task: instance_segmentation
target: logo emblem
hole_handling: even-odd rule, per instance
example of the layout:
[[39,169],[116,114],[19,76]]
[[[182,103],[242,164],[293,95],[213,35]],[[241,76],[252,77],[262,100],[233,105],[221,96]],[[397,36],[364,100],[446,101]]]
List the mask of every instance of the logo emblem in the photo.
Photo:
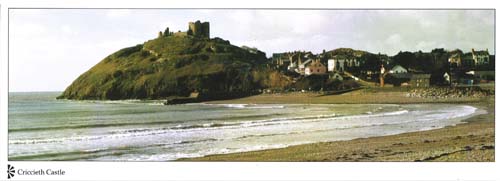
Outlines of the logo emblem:
[[8,165],[8,170],[7,171],[8,175],[8,179],[12,179],[10,178],[14,177],[15,173],[14,166],[13,166],[9,164]]

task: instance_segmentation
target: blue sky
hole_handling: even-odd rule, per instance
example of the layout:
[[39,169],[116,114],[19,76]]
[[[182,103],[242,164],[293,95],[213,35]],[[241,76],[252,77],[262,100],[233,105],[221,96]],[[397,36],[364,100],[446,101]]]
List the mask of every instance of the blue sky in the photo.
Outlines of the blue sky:
[[487,49],[492,55],[494,51],[494,10],[319,10],[230,10],[200,9],[196,10],[182,9],[143,9],[129,10],[107,9],[10,9],[9,14],[9,91],[62,91],[76,78],[108,55],[122,48],[139,44],[156,37],[158,32],[169,26],[171,31],[186,31],[188,22],[198,20],[210,22],[211,37],[221,37],[238,46],[245,45],[258,48],[270,56],[272,53],[297,50],[306,50],[318,53],[324,49],[328,50],[343,47],[365,50],[375,53],[379,52],[393,55],[400,51],[429,51],[435,48],[455,49],[459,48],[468,52],[472,47],[478,50]]

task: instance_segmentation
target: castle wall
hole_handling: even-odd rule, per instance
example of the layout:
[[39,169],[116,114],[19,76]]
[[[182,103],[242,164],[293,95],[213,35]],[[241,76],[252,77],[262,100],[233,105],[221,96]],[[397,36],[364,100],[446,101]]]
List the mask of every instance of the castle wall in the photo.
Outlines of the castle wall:
[[209,22],[205,22],[201,23],[200,21],[195,21],[197,22],[189,22],[189,29],[187,33],[189,35],[197,37],[206,38],[210,38]]
[[190,35],[194,35],[196,32],[196,28],[197,30],[195,23],[193,22],[189,22],[189,28],[187,34]]
[[210,27],[209,22],[205,22],[203,23],[202,23],[201,27],[202,31],[201,33],[203,37],[210,38]]

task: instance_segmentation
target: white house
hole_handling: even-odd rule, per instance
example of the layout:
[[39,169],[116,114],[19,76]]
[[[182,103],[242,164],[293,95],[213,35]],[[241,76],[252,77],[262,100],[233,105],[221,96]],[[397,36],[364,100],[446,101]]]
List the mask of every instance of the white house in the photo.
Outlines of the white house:
[[486,51],[475,51],[473,48],[472,50],[472,55],[475,65],[481,65],[488,64],[489,62],[489,53],[487,48]]
[[338,71],[342,72],[348,67],[358,67],[360,66],[360,62],[354,57],[349,57],[342,55],[335,55],[333,58],[333,59],[328,60],[328,71]]
[[335,58],[333,59],[329,59],[328,62],[328,71],[330,72],[335,71],[339,71],[341,72],[345,70],[345,68],[346,60],[344,59],[339,59]]
[[360,64],[359,63],[356,59],[352,58],[348,59],[346,59],[347,65],[349,67],[359,67]]
[[345,59],[334,59],[335,61],[336,67],[335,65],[336,69],[334,70],[339,71],[343,72],[345,69]]
[[331,72],[335,70],[335,60],[333,59],[329,59],[328,61],[328,65],[326,66],[328,66],[327,70],[329,71],[327,72]]
[[303,74],[305,74],[305,69],[308,64],[312,63],[313,60],[312,59],[308,59],[308,60],[304,62],[298,66],[298,73]]
[[313,60],[312,63],[311,63],[307,65],[306,66],[304,73],[306,75],[310,75],[314,74],[321,75],[326,73],[326,67],[318,60]]
[[297,62],[291,62],[288,67],[287,67],[289,71],[292,71],[297,69]]
[[390,73],[396,73],[394,74],[402,73],[406,73],[408,72],[407,69],[406,69],[403,67],[399,65],[397,65],[393,67],[390,71]]

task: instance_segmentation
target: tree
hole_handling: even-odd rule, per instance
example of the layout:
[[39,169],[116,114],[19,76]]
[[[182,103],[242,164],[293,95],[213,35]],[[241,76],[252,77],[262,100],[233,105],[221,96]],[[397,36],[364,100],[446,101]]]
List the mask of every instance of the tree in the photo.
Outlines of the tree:
[[416,57],[413,53],[409,52],[399,52],[398,54],[394,56],[394,63],[403,67],[407,68],[411,68],[415,69],[416,67],[415,68],[416,61]]
[[165,36],[170,36],[171,34],[170,30],[169,32],[169,27],[167,27],[163,34]]
[[365,54],[360,58],[363,63],[361,65],[361,69],[364,70],[368,70],[375,71],[379,70],[380,66],[382,63],[382,62],[378,56],[373,54]]

